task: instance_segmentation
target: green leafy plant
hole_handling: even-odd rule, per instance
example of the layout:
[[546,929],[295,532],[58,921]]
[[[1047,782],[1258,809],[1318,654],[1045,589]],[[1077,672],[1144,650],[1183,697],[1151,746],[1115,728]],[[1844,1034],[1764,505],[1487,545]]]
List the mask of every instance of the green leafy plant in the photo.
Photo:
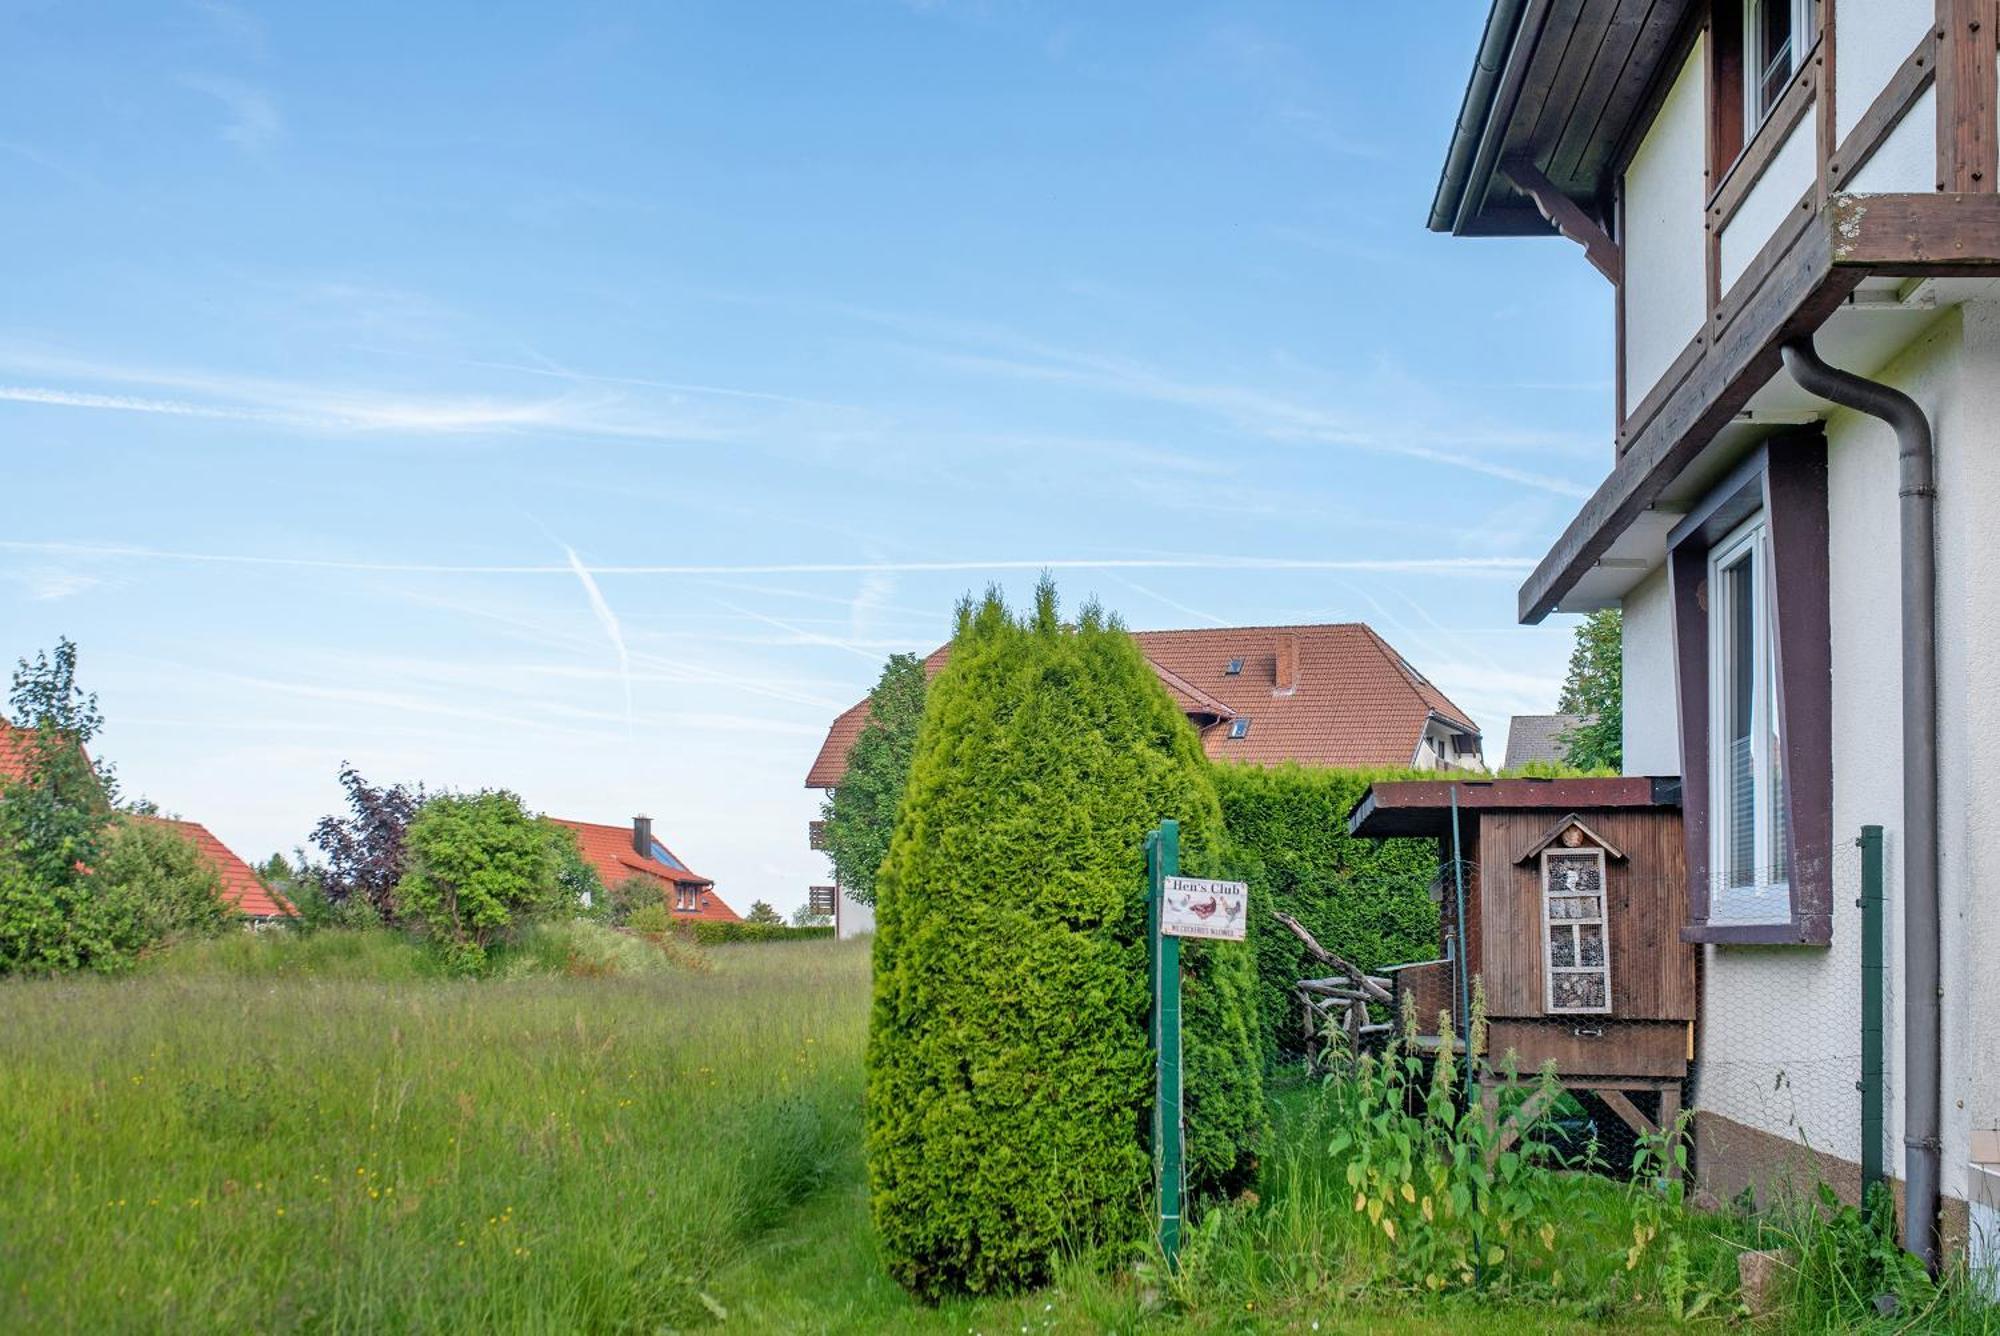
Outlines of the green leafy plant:
[[169,824],[145,817],[122,816],[110,824],[91,877],[100,894],[121,901],[121,911],[135,915],[146,941],[213,934],[229,927],[236,916],[223,898],[220,877],[198,848]]
[[874,904],[876,876],[890,846],[924,712],[927,686],[923,661],[913,654],[891,655],[869,697],[867,720],[849,751],[842,779],[822,804],[823,838],[838,881],[858,903]]
[[484,964],[486,949],[518,916],[548,907],[559,898],[556,851],[544,824],[526,812],[517,796],[502,789],[470,794],[444,794],[429,799],[410,822],[402,840],[407,869],[395,889],[396,904],[411,921],[420,924],[456,970],[475,973]]
[[[1448,1012],[1438,1016],[1438,1043],[1426,1057],[1415,1012],[1405,1012],[1402,1034],[1380,1054],[1360,1055],[1327,1078],[1335,1128],[1327,1153],[1342,1169],[1354,1213],[1366,1218],[1368,1245],[1379,1275],[1429,1292],[1480,1288],[1532,1279],[1560,1288],[1561,1197],[1549,1168],[1556,1160],[1544,1110],[1556,1094],[1553,1072],[1489,1106],[1462,1087],[1463,1060],[1450,1041],[1455,1032]],[[1485,1028],[1483,992],[1475,991],[1469,1056],[1474,1065],[1480,1060]]]
[[1656,1293],[1669,1315],[1678,1320],[1692,1319],[1707,1310],[1721,1296],[1718,1290],[1702,1283],[1693,1264],[1692,1222],[1685,1208],[1685,1182],[1688,1165],[1687,1147],[1692,1115],[1683,1112],[1671,1127],[1638,1135],[1627,1192],[1633,1226],[1625,1261],[1626,1272],[1636,1273],[1649,1264]]
[[[995,593],[961,606],[949,663],[932,684],[894,838],[876,885],[875,998],[868,1052],[868,1160],[874,1218],[890,1274],[921,1297],[1013,1290],[1049,1279],[1060,1257],[1122,1249],[1141,1236],[1151,1167],[1143,1136],[1150,1119],[1143,835],[1165,816],[1181,821],[1183,868],[1197,875],[1220,864],[1221,813],[1197,737],[1127,634],[1093,605],[1066,627],[1046,580],[1030,613],[1017,621]],[[1183,956],[1188,1181],[1193,1195],[1226,1194],[1251,1176],[1264,1122],[1251,959],[1239,944],[1189,944]]]

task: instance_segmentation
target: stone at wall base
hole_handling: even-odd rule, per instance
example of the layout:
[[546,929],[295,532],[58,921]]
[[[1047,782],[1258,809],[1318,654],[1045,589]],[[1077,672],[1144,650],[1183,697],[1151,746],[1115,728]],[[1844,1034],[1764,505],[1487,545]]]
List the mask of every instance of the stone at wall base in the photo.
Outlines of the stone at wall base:
[[1738,1257],[1739,1287],[1741,1301],[1753,1319],[1769,1316],[1777,1309],[1783,1271],[1790,1265],[1790,1253],[1784,1250],[1743,1251]]

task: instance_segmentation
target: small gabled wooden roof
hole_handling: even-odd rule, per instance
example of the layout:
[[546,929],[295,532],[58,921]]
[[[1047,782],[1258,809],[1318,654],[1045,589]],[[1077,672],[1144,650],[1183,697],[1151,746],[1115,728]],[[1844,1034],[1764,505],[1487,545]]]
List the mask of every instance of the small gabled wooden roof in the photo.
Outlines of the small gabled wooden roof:
[[1517,865],[1523,865],[1532,861],[1558,840],[1565,831],[1575,828],[1602,850],[1608,858],[1623,862],[1626,856],[1607,840],[1597,833],[1573,811],[1547,829],[1534,843],[1515,860]]

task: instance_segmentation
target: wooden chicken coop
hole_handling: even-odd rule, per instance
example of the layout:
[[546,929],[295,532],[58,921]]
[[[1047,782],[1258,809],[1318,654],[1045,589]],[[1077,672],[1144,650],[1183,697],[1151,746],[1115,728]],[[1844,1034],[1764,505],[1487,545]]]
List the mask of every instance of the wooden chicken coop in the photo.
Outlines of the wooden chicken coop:
[[1366,838],[1419,837],[1439,843],[1440,873],[1432,888],[1442,911],[1439,959],[1386,969],[1399,1007],[1407,1001],[1427,1025],[1443,1010],[1463,1019],[1475,978],[1483,985],[1489,1029],[1484,1081],[1490,1099],[1511,1073],[1528,1082],[1550,1063],[1564,1087],[1643,1133],[1675,1119],[1692,1052],[1698,999],[1696,948],[1679,937],[1688,912],[1678,781],[1635,777],[1591,779],[1385,782],[1373,786],[1350,816],[1349,833]]

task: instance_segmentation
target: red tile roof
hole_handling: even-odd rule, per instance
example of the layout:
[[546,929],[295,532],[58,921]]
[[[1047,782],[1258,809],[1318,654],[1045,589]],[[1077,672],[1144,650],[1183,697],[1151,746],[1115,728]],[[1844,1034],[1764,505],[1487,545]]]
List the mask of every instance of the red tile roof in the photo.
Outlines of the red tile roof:
[[[737,921],[741,919],[714,890],[714,882],[689,869],[662,841],[654,838],[655,857],[643,857],[635,850],[631,825],[608,825],[550,818],[575,832],[584,858],[593,865],[607,888],[635,874],[659,881],[668,908],[680,918]],[[668,890],[682,886],[694,891],[697,909],[681,910]],[[680,866],[675,868],[657,856],[662,852]]]
[[[1345,768],[1385,768],[1411,765],[1432,716],[1477,736],[1475,723],[1364,623],[1139,631],[1132,635],[1172,695],[1201,730],[1204,749],[1215,759],[1267,764],[1286,762]],[[845,774],[846,757],[868,716],[866,699],[837,716],[806,777],[806,787],[830,788]],[[948,646],[927,657],[926,670],[934,676],[947,658]],[[1249,718],[1247,736],[1230,739],[1228,720]],[[1279,686],[1281,656],[1296,674],[1289,691]],[[1241,672],[1229,674],[1229,663],[1241,659]]]
[[171,829],[189,841],[214,869],[222,882],[222,899],[238,912],[249,918],[294,917],[296,910],[268,889],[256,873],[204,826],[196,822],[160,817],[143,817],[140,819]]

